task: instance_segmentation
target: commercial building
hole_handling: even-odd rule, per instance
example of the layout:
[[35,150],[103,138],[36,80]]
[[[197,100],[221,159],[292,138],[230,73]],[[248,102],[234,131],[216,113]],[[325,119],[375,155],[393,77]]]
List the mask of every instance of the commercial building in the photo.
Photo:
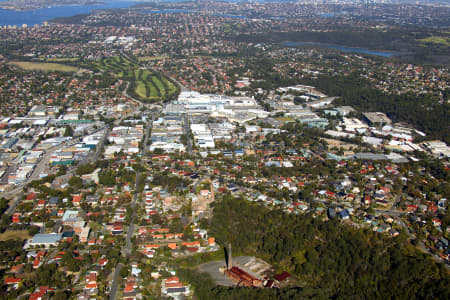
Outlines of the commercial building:
[[62,234],[59,234],[53,233],[51,234],[36,234],[28,244],[30,246],[42,246],[46,248],[54,246],[57,246],[62,237]]
[[366,118],[370,125],[377,126],[382,126],[387,125],[392,123],[392,122],[388,116],[387,118],[387,115],[381,112],[365,112],[367,113],[363,113],[364,117]]

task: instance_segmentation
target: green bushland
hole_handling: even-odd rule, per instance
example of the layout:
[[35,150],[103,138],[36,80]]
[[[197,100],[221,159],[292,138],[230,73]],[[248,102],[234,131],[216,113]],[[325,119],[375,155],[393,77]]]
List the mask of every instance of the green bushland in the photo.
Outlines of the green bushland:
[[430,255],[422,253],[407,241],[407,236],[403,233],[395,239],[368,229],[360,229],[341,224],[338,220],[323,221],[310,214],[302,215],[288,214],[279,209],[270,209],[258,204],[234,197],[228,194],[214,203],[213,214],[208,234],[216,237],[216,241],[221,245],[232,244],[233,252],[257,256],[271,263],[275,267],[275,272],[288,271],[295,277],[298,286],[277,290],[217,287],[207,274],[202,274],[191,268],[180,268],[178,275],[193,285],[196,294],[199,299],[358,299],[448,299],[450,295],[450,275],[444,266],[433,261]]
[[441,44],[447,46],[449,46],[450,44],[450,38],[441,36],[431,36],[426,38],[420,39],[417,41],[424,43]]

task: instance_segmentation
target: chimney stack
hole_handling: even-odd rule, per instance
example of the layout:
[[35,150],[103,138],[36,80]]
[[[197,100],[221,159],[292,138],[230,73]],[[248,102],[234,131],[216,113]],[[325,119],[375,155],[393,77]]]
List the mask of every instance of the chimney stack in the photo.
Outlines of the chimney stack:
[[233,267],[232,260],[231,243],[230,242],[229,245],[229,260],[228,258],[229,269],[231,269]]

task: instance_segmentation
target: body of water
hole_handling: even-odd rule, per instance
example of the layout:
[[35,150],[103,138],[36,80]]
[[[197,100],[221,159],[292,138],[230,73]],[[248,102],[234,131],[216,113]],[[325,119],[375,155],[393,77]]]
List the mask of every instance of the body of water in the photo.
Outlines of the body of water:
[[[137,12],[154,14],[169,13],[201,13],[201,11],[188,10],[184,9],[166,9],[162,10],[147,10],[139,11]],[[236,15],[216,14],[213,14],[213,16],[219,17],[230,18],[234,18],[245,19],[248,17],[244,16]]]
[[69,17],[80,14],[88,14],[92,11],[102,9],[125,8],[133,5],[137,2],[129,1],[107,1],[103,4],[93,5],[67,6],[58,6],[26,11],[17,11],[0,9],[0,26],[11,25],[21,26],[24,24],[31,26],[37,24],[41,24],[46,21],[59,17]]
[[196,13],[196,11],[181,9],[165,9],[161,10],[141,10],[143,11],[137,10],[137,12],[144,13],[154,14],[171,13]]
[[283,43],[283,45],[291,47],[300,46],[312,46],[329,48],[339,50],[345,52],[349,52],[365,54],[386,57],[390,57],[394,55],[395,55],[399,54],[394,52],[381,51],[371,50],[363,48],[358,48],[341,46],[337,45],[325,44],[318,43],[298,42],[287,42]]
[[236,15],[230,15],[220,14],[216,14],[213,16],[228,18],[246,19],[248,18],[246,16]]
[[[24,11],[19,11],[0,9],[0,26],[10,25],[13,26],[21,26],[24,24],[31,26],[37,24],[41,24],[45,21],[60,17],[69,17],[81,14],[88,14],[95,10],[121,8],[126,8],[132,6],[138,2],[131,1],[106,1],[102,4],[95,5],[91,5],[57,6],[39,9]],[[177,9],[168,9],[166,10],[145,10],[140,12],[147,13],[197,13],[196,11]],[[239,18],[246,18],[245,16],[223,15],[215,15],[220,17]],[[189,0],[167,0],[164,2],[183,2]]]

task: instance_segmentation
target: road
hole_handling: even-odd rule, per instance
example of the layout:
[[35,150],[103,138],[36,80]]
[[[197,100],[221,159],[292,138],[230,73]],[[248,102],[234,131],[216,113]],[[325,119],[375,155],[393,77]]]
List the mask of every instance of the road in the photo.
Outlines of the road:
[[[41,158],[31,174],[24,183],[18,185],[10,191],[3,193],[2,192],[2,196],[6,197],[15,195],[22,191],[25,186],[31,181],[39,179],[41,174],[43,174],[46,166],[51,156],[54,152],[59,150],[65,147],[70,147],[80,142],[78,137],[67,142],[64,142],[56,146],[51,147],[45,150],[43,157]],[[88,134],[89,135],[93,134],[97,132],[105,129],[107,127],[102,127]]]
[[[128,229],[126,238],[126,242],[125,249],[123,249],[123,252],[124,256],[128,256],[130,254],[131,246],[131,237],[133,236],[134,230],[134,225],[136,213],[136,204],[138,197],[138,188],[140,184],[142,179],[141,174],[138,170],[136,174],[135,187],[135,192],[132,201],[131,205],[132,211],[132,215]],[[145,151],[146,146],[146,142],[148,138],[148,134],[150,126],[149,126],[145,132],[144,141],[145,141],[141,146],[141,147],[140,151],[142,155]]]
[[150,137],[150,132],[149,132],[153,123],[153,121],[160,115],[157,113],[152,113],[152,115],[151,119],[150,119],[148,124],[149,124],[145,133],[145,136],[144,141],[142,147],[142,154],[145,155],[148,151],[147,143],[148,141],[149,135]]
[[99,158],[102,153],[104,144],[110,132],[111,131],[109,127],[103,127],[102,130],[106,128],[106,130],[100,142],[96,145],[96,149],[94,153],[89,153],[87,157],[81,162],[80,162],[78,166],[79,166],[92,162],[94,162],[99,159]]
[[[51,156],[54,152],[61,149],[65,147],[70,147],[80,142],[78,137],[73,139],[68,142],[64,142],[59,145],[51,147],[45,150],[43,157],[41,158],[31,174],[24,183],[18,185],[11,190],[7,192],[2,193],[0,197],[11,198],[16,197],[14,199],[5,213],[8,215],[12,215],[14,212],[19,202],[23,195],[23,191],[26,185],[32,181],[40,178],[40,175],[45,173],[44,171]],[[107,137],[110,131],[109,127],[105,126],[87,134],[89,135],[93,134],[102,130],[107,129],[101,141],[97,146],[94,154],[90,153],[85,160],[81,161],[79,165],[82,165],[87,163],[94,162],[98,159],[102,152],[103,147]],[[114,125],[118,125],[125,119],[128,117],[128,114],[123,114],[121,118],[114,121]],[[132,98],[140,108],[145,105],[137,100]],[[72,176],[76,170],[74,169],[67,173]],[[126,94],[126,88],[124,92]],[[128,94],[127,96],[131,98]]]
[[[410,231],[407,225],[403,221],[400,217],[408,213],[408,212],[392,209],[375,209],[376,214],[384,214],[392,216],[396,219],[398,224],[400,224],[408,236],[412,240],[417,240],[417,247],[419,250],[432,256],[432,257],[436,262],[441,263],[448,269],[450,270],[450,265],[447,264],[445,260],[444,260],[436,254],[432,253],[430,249],[426,247],[422,241],[417,239],[417,237],[412,233]],[[313,199],[314,202],[327,203],[333,203],[338,205],[338,203],[331,201],[317,199]]]
[[401,216],[407,214],[407,212],[398,210],[389,209],[385,210],[379,209],[375,209],[375,212],[379,214],[386,214],[395,217]]
[[16,187],[9,191],[1,194],[2,197],[8,198],[13,197],[17,197],[5,212],[7,215],[11,215],[14,213],[15,209],[23,194],[24,187],[30,182],[34,180],[39,179],[39,176],[44,173],[45,168],[52,154],[56,151],[64,147],[69,147],[74,145],[78,142],[72,139],[70,143],[64,142],[57,146],[54,146],[46,150],[45,153],[36,166],[29,177],[28,177],[26,181],[21,184],[17,185]]
[[[138,197],[138,188],[140,183],[142,179],[139,170],[136,173],[135,187],[134,191],[135,190],[131,205],[132,210],[132,214],[129,226],[128,226],[126,238],[126,243],[122,250],[122,255],[127,258],[130,254],[132,246],[131,239],[134,233],[136,212],[136,204]],[[109,300],[115,300],[117,296],[117,291],[119,284],[122,279],[120,276],[120,272],[123,266],[123,265],[119,263],[116,268],[113,281],[111,285],[111,290]],[[144,142],[141,146],[140,152],[144,155],[146,147],[146,142],[148,138],[150,125],[145,132]],[[149,124],[152,124],[153,116],[152,119]]]
[[[29,176],[25,182],[17,186],[12,190],[2,194],[2,196],[7,197],[14,196],[22,192],[24,187],[31,181],[39,179],[39,176],[44,173],[45,168],[51,156],[54,152],[63,148],[70,147],[80,142],[78,137],[68,142],[64,142],[57,146],[54,146],[46,150],[44,156],[42,157],[30,176]],[[103,147],[110,130],[106,125],[93,131],[87,135],[91,135],[106,129],[101,141],[97,146],[94,154],[90,153],[86,159],[82,161],[79,165],[82,165],[87,163],[94,162],[98,159],[102,152]],[[7,211],[7,214],[11,214],[15,209],[17,203],[13,203]],[[115,120],[114,124],[117,125],[126,118],[129,116],[126,114],[119,119]],[[74,171],[70,172],[73,174]]]
[[123,266],[121,263],[117,264],[117,265],[115,269],[112,286],[111,285],[110,298],[108,299],[112,300],[116,299],[117,291],[118,287],[118,283],[120,280],[120,272]]
[[[417,240],[417,248],[423,252],[428,254],[432,256],[432,257],[436,262],[441,263],[450,271],[450,265],[443,259],[437,255],[433,253],[429,248],[427,248],[421,240],[418,240],[414,234],[410,232],[408,227],[403,221],[400,217],[403,215],[407,214],[407,212],[393,209],[377,209],[374,211],[378,214],[384,214],[389,215],[393,217],[397,220],[397,223],[401,225],[405,230],[408,236],[412,240]],[[318,203],[339,205],[339,203],[332,201],[315,198],[311,201]],[[244,186],[245,193],[253,193],[258,191],[249,188],[245,188]],[[199,182],[203,181],[201,179],[194,184],[194,190]],[[237,187],[243,188],[236,183],[234,183]],[[225,182],[231,182],[226,180],[225,180]]]
[[183,117],[184,125],[183,124],[184,133],[186,137],[187,143],[187,153],[192,154],[192,149],[193,149],[191,137],[191,133],[189,123],[188,116],[186,113]]
[[141,181],[141,176],[140,172],[136,172],[136,180],[134,197],[133,197],[131,205],[132,210],[132,214],[129,227],[128,228],[126,239],[126,243],[125,247],[123,251],[124,256],[128,256],[130,254],[131,246],[131,237],[133,236],[134,230],[134,224],[136,213],[136,209],[135,209],[138,196],[137,190],[139,185]]
[[[139,184],[141,179],[140,172],[137,172],[136,177],[135,193],[134,194],[131,205],[132,211],[132,216],[130,221],[130,225],[128,226],[126,238],[126,243],[122,250],[122,254],[124,257],[128,257],[130,253],[131,249],[131,239],[133,235],[134,231],[134,224],[136,212],[136,203],[138,195],[137,190]],[[120,271],[123,266],[119,263],[116,268],[113,281],[111,287],[110,300],[116,300],[117,290],[120,282],[122,278],[120,276]]]
[[411,240],[417,240],[417,248],[423,252],[428,254],[432,256],[432,257],[436,262],[441,263],[449,270],[450,270],[450,265],[448,265],[446,261],[437,255],[433,253],[430,249],[426,247],[422,241],[418,239],[415,235],[411,233],[408,227],[403,221],[402,219],[398,218],[397,219],[398,223],[400,224],[408,236]]
[[[375,212],[378,214],[384,214],[389,215],[393,217],[398,217],[407,214],[407,212],[399,210],[389,209],[375,209]],[[313,202],[325,204],[330,204],[338,206],[341,205],[340,203],[333,201],[323,199],[315,198],[311,200],[313,201]]]
[[[162,72],[162,74],[167,77],[171,79],[174,82],[180,87],[180,92],[186,92],[191,91],[187,88],[177,80],[173,77],[170,76],[163,71]],[[144,67],[151,71],[156,72],[160,72],[162,71],[156,70],[155,70],[152,68],[151,68],[150,64],[145,64]],[[128,57],[122,50],[121,52],[124,56]]]
[[191,91],[187,88],[174,78],[173,77],[169,77],[180,87],[180,92],[188,92]]

